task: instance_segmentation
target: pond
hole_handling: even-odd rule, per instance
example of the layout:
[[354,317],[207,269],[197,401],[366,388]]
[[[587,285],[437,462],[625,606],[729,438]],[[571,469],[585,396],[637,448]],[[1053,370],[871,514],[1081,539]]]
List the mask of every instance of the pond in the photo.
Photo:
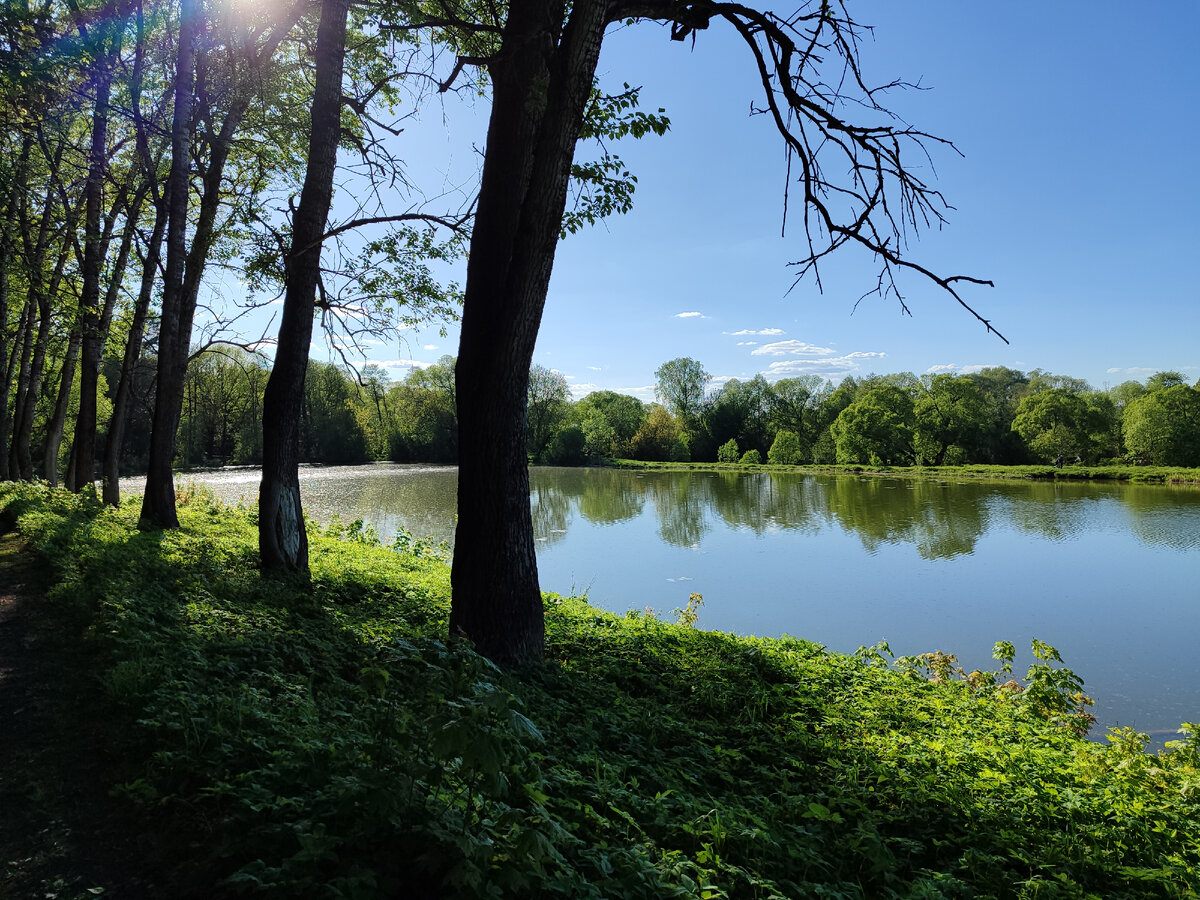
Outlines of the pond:
[[[967,668],[994,668],[990,650],[996,640],[1009,640],[1027,652],[1017,660],[1023,671],[1031,637],[1049,642],[1085,680],[1101,726],[1129,725],[1168,740],[1183,721],[1200,722],[1200,489],[1090,483],[947,481],[781,473],[659,472],[535,467],[532,471],[532,505],[543,590],[587,595],[593,604],[620,612],[649,607],[668,621],[694,591],[704,596],[698,627],[767,636],[789,633],[846,653],[884,639],[897,656],[938,649],[955,653]],[[364,519],[387,539],[400,527],[437,540],[452,540],[456,491],[453,467],[381,465],[301,470],[306,512],[321,521]],[[255,500],[259,471],[242,469],[188,475],[228,500]]]

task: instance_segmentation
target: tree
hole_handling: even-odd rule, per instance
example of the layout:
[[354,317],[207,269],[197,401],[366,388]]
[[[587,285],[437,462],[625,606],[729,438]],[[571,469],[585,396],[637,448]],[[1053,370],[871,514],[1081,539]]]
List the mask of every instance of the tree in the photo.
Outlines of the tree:
[[663,407],[655,405],[631,442],[635,459],[651,461],[685,461],[690,458],[685,431],[680,422]]
[[740,456],[738,444],[735,438],[731,438],[718,448],[717,458],[719,462],[730,463],[737,462]]
[[960,464],[969,458],[975,460],[980,455],[978,449],[984,442],[987,431],[993,421],[993,411],[977,382],[969,377],[940,374],[925,379],[914,403],[916,455],[926,463],[931,465]]
[[613,433],[611,450],[604,454],[619,457],[629,456],[632,452],[632,439],[647,417],[646,406],[636,397],[606,390],[590,393],[576,404],[581,408],[583,420],[588,418],[587,410],[592,410],[601,415]]
[[300,415],[311,340],[324,234],[332,199],[338,145],[341,132],[342,87],[349,0],[322,0],[316,47],[316,66],[306,175],[298,206],[293,217],[291,248],[286,261],[286,286],[275,360],[263,400],[263,463],[259,499],[259,533],[260,565],[265,572],[308,574],[308,549],[300,495],[298,469]]
[[[170,132],[171,158],[166,187],[168,210],[165,269],[158,343],[158,374],[150,454],[140,518],[141,527],[178,527],[172,469],[197,299],[210,252],[217,238],[217,215],[227,194],[223,191],[225,172],[241,125],[280,43],[309,6],[305,0],[298,0],[287,10],[266,9],[263,21],[252,21],[250,17],[225,17],[220,21],[236,30],[225,35],[228,44],[218,53],[200,0],[181,0],[177,55],[173,86],[173,114]],[[197,167],[199,201],[194,217],[188,211],[194,162]],[[220,84],[225,90],[215,97],[210,88]],[[196,90],[198,72],[204,77],[199,95]]]
[[697,456],[705,455],[711,458],[711,446],[721,444],[730,438],[736,438],[739,447],[760,449],[760,454],[769,444],[769,416],[771,408],[771,387],[762,376],[758,375],[748,381],[730,380],[705,404],[703,417],[710,448],[698,449]]
[[1089,408],[1087,401],[1079,394],[1065,388],[1052,388],[1025,395],[1019,404],[1011,427],[1026,443],[1032,452],[1044,461],[1051,461],[1060,456],[1072,459],[1076,456],[1088,456],[1091,451]]
[[892,385],[884,385],[867,390],[839,414],[832,427],[838,463],[847,464],[864,463],[889,465],[910,464],[914,457],[913,439],[914,413],[913,401],[908,393]]
[[768,453],[768,460],[773,465],[797,465],[803,461],[800,438],[794,433],[787,431],[778,431]]
[[[895,278],[904,269],[930,278],[966,307],[957,290],[962,283],[987,283],[967,276],[939,276],[907,258],[907,230],[920,222],[943,222],[946,201],[907,164],[908,152],[924,153],[938,139],[880,116],[879,95],[865,84],[856,54],[862,28],[829,3],[814,6],[788,18],[731,3],[666,0],[514,0],[500,29],[500,49],[485,60],[494,91],[478,206],[471,240],[458,363],[460,433],[459,512],[452,577],[451,632],[471,638],[480,652],[503,664],[541,658],[544,624],[529,503],[529,481],[525,456],[527,380],[564,216],[575,145],[582,132],[604,33],[610,23],[647,18],[671,23],[671,37],[681,40],[723,19],[743,38],[763,87],[763,109],[779,131],[800,179],[805,232],[798,272],[819,278],[820,261],[847,244],[866,249],[881,266],[876,288],[905,306]],[[844,118],[856,100],[871,111],[868,125]],[[448,4],[443,12],[458,23],[457,6]],[[480,59],[461,57],[455,71]],[[476,34],[496,27],[482,22]]]
[[706,390],[711,377],[699,361],[685,357],[670,360],[662,364],[655,372],[655,395],[671,413],[680,418],[689,429],[697,421]]
[[566,414],[570,398],[570,389],[564,375],[535,363],[529,373],[527,395],[528,423],[528,452],[531,458],[538,461],[544,455],[556,430]]
[[1140,463],[1159,465],[1200,466],[1200,390],[1177,383],[1163,389],[1149,391],[1126,404],[1123,417],[1123,434],[1128,453]]

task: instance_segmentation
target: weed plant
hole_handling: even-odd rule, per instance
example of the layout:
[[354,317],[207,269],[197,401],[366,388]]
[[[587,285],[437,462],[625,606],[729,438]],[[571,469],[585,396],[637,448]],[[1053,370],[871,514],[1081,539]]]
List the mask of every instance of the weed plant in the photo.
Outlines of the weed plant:
[[715,898],[1188,897],[1200,893],[1200,740],[1191,725],[1160,754],[1146,753],[1146,736],[1122,729],[1101,743],[1081,736],[1088,723],[1081,681],[1042,643],[1026,680],[1011,677],[1012,645],[998,644],[999,672],[967,674],[944,652],[893,661],[883,645],[840,656],[804,640],[747,638],[695,629],[699,595],[674,625],[641,613],[614,616],[573,598],[547,597],[547,663],[504,673],[465,646],[445,642],[449,569],[435,551],[408,538],[387,546],[361,525],[310,528],[313,572],[309,585],[265,580],[258,575],[254,511],[223,507],[200,491],[181,497],[179,530],[140,533],[134,508],[104,509],[93,499],[30,486],[3,486],[0,506],[54,570],[49,602],[71,607],[85,624],[111,714],[125,722],[121,746],[99,749],[120,760],[113,800],[139,809],[176,895],[342,898],[424,897]]

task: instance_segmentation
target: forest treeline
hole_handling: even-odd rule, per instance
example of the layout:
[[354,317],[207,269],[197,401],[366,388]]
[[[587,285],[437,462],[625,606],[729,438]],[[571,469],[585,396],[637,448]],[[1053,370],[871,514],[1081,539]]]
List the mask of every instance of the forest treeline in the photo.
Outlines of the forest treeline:
[[[663,364],[656,373],[658,402],[646,403],[633,396],[605,390],[574,400],[565,376],[536,364],[531,370],[528,397],[528,454],[537,464],[578,465],[610,459],[886,465],[1023,464],[1055,461],[1180,466],[1200,466],[1200,388],[1171,371],[1097,391],[1078,378],[995,367],[968,374],[892,374],[845,378],[838,385],[816,375],[769,382],[762,377],[728,381],[713,391],[700,363],[683,358]],[[447,356],[396,381],[376,365],[355,372],[330,363],[310,363],[301,416],[301,459],[319,463],[355,463],[371,460],[452,463],[458,460],[454,357]],[[259,463],[262,395],[268,372],[266,359],[238,350],[201,353],[189,369],[179,441],[180,463],[191,466]],[[140,431],[129,443],[128,467],[136,470],[149,443]]]

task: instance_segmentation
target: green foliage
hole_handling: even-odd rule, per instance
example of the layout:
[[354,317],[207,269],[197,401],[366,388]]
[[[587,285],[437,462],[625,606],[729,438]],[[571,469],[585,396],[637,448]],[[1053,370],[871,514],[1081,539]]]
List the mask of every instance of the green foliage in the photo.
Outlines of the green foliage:
[[731,438],[720,446],[718,450],[717,458],[719,462],[733,463],[738,461],[740,457],[739,449],[736,439]]
[[835,443],[838,463],[867,463],[889,465],[911,463],[914,457],[913,444],[914,408],[911,396],[899,387],[885,384],[865,391],[841,412],[830,428]]
[[1157,390],[1150,390],[1130,401],[1124,409],[1122,425],[1125,443],[1131,457],[1144,464],[1179,466],[1200,466],[1200,389],[1177,383]]
[[680,422],[661,406],[655,405],[631,441],[634,458],[655,461],[685,461],[690,458],[685,431]]
[[762,462],[761,453],[756,449],[750,449],[741,456],[740,462],[744,464],[755,465],[760,465]]
[[655,371],[655,394],[673,415],[678,416],[687,427],[696,420],[711,376],[697,360],[689,358],[675,358],[664,363]]
[[768,461],[773,465],[796,465],[802,462],[802,455],[800,439],[795,433],[787,431],[779,431],[768,452]]
[[406,546],[384,545],[359,523],[312,530],[313,582],[309,591],[258,577],[253,514],[219,506],[201,492],[181,498],[179,531],[139,532],[133,507],[109,511],[95,501],[34,486],[0,487],[0,508],[42,555],[56,585],[46,602],[71,608],[85,623],[111,718],[124,724],[122,747],[96,748],[124,760],[115,802],[137,810],[150,849],[165,853],[176,883],[161,886],[169,896],[606,898],[977,897],[1093,896],[1138,898],[1195,896],[1200,887],[1200,740],[1192,724],[1161,753],[1145,753],[1146,737],[1125,729],[1110,734],[1107,745],[1078,737],[1080,679],[1040,642],[1024,684],[1011,677],[1014,647],[998,645],[999,673],[963,673],[951,654],[928,654],[890,666],[886,644],[844,657],[802,640],[736,637],[660,621],[642,613],[615,616],[575,599],[546,597],[548,663],[519,673],[503,673],[467,648],[444,642],[449,590],[447,566]]
[[627,213],[632,207],[638,179],[625,166],[620,157],[608,151],[606,142],[627,137],[639,139],[650,134],[661,136],[669,130],[670,121],[661,107],[656,113],[647,113],[638,109],[640,88],[632,88],[627,83],[620,94],[608,95],[593,87],[580,135],[581,140],[596,140],[604,151],[598,160],[576,160],[571,167],[571,190],[574,202],[564,212],[561,229],[563,237],[610,215]]

